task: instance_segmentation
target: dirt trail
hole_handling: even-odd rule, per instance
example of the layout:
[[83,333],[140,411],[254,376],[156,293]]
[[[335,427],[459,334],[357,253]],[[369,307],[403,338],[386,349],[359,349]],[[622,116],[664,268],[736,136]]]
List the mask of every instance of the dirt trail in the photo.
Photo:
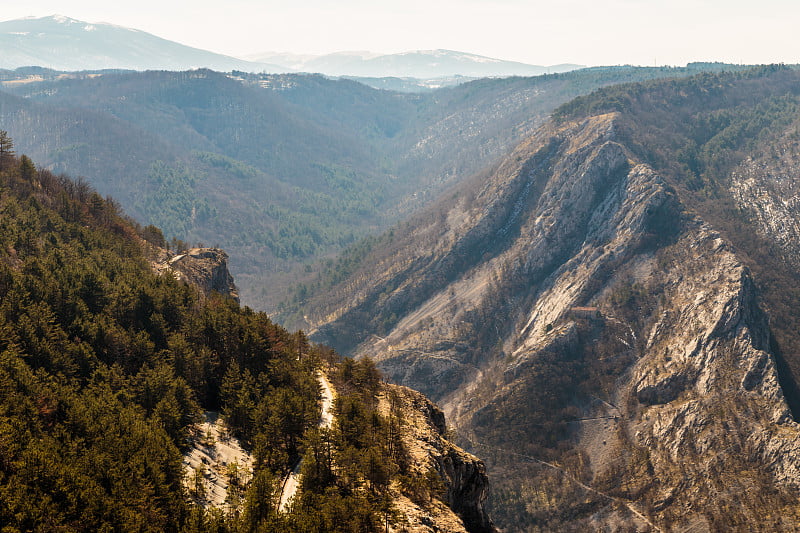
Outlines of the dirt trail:
[[[322,410],[320,419],[318,425],[319,428],[331,428],[333,421],[333,403],[334,395],[333,390],[327,378],[323,373],[318,371],[316,376],[321,387],[322,405]],[[302,464],[302,459],[283,481],[279,506],[279,512],[286,512],[290,501],[295,495],[299,487],[300,477],[300,472]]]
[[478,442],[471,441],[473,445],[513,455],[548,467],[558,471],[565,477],[585,490],[602,497],[606,498],[624,506],[633,514],[649,526],[656,532],[663,533],[663,530],[658,527],[639,511],[636,508],[633,503],[621,498],[613,496],[598,490],[582,482],[566,470],[557,465],[523,454],[489,446],[483,444]]

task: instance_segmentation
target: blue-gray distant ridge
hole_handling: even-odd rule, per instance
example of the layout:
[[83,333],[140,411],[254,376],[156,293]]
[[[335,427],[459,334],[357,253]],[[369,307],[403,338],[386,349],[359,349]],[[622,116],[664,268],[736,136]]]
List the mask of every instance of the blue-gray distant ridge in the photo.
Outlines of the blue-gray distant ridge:
[[419,50],[393,54],[381,55],[368,52],[340,52],[319,56],[304,56],[281,53],[268,53],[252,56],[252,59],[283,65],[297,71],[319,73],[334,76],[351,76],[371,78],[397,77],[404,78],[430,79],[457,76],[472,78],[522,76],[534,76],[549,73],[564,72],[581,68],[581,65],[567,64],[547,66],[535,65],[498,59],[465,52],[439,49],[435,50]]
[[39,18],[26,18],[0,22],[0,68],[11,69],[27,66],[38,66],[64,71],[111,69],[154,70],[184,70],[196,68],[205,68],[226,72],[233,70],[252,72],[286,72],[290,69],[273,64],[247,61],[187,46],[141,31],[105,23],[89,23],[58,15]]

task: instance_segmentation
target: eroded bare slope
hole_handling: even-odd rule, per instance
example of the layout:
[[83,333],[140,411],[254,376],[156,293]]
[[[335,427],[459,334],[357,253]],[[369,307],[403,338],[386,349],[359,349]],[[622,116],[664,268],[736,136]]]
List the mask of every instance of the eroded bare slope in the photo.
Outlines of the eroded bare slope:
[[[377,359],[388,376],[439,401],[462,437],[486,458],[494,488],[493,512],[499,526],[512,530],[627,527],[642,530],[793,530],[798,528],[800,475],[797,451],[800,434],[780,387],[767,316],[759,307],[753,276],[730,243],[696,212],[686,209],[680,196],[659,173],[628,150],[619,133],[617,115],[607,113],[559,126],[549,125],[523,144],[492,173],[447,197],[366,261],[375,275],[363,270],[338,289],[344,305],[319,307],[317,338]],[[740,179],[737,191],[754,186]]]

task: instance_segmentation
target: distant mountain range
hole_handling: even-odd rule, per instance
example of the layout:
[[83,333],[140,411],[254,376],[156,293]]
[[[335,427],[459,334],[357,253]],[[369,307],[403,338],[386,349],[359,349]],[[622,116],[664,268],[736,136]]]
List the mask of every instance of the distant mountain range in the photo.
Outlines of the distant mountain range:
[[187,46],[155,36],[146,32],[105,23],[89,23],[58,15],[48,17],[20,19],[0,22],[0,68],[13,69],[25,66],[39,66],[66,71],[109,69],[153,70],[184,70],[201,67],[221,71],[240,70],[254,72],[285,72],[285,67],[248,61]]
[[438,49],[436,50],[420,50],[384,55],[361,51],[341,52],[318,56],[289,54],[285,53],[267,53],[250,56],[253,61],[277,64],[296,71],[320,73],[335,76],[388,77],[408,77],[421,79],[460,76],[476,78],[487,77],[528,76],[570,71],[581,67],[581,65],[567,64],[548,66],[533,65],[456,51]]
[[[331,76],[416,78],[427,80],[460,76],[465,78],[529,76],[575,70],[580,65],[558,65],[547,67],[502,60],[461,52],[446,50],[412,51],[396,54],[382,55],[369,52],[340,52],[319,56],[284,53],[268,53],[241,59],[191,47],[138,30],[105,23],[90,23],[59,15],[39,18],[26,18],[0,22],[0,69],[14,69],[27,66],[38,66],[64,71],[113,69],[148,70],[183,70],[205,68],[223,72],[233,71],[281,73],[296,71],[319,73]],[[441,82],[423,84],[429,87],[442,86]],[[453,85],[455,81],[451,80],[444,85]]]

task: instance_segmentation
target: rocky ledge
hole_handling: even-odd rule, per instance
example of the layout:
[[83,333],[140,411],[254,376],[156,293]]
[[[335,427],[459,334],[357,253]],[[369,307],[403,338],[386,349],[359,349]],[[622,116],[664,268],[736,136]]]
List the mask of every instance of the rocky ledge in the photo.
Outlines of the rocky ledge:
[[197,287],[205,298],[214,292],[232,297],[238,304],[239,296],[232,276],[228,269],[228,255],[223,250],[216,248],[194,248],[184,253],[172,256],[165,252],[154,265],[154,269],[160,273],[170,272],[177,278]]
[[435,472],[443,484],[442,498],[446,506],[435,500],[426,505],[421,506],[406,498],[399,499],[396,503],[406,517],[405,530],[420,533],[440,532],[445,533],[493,533],[497,531],[487,514],[484,505],[489,492],[489,484],[484,463],[476,457],[466,452],[448,440],[444,413],[422,394],[405,387],[394,385],[387,385],[381,400],[381,409],[388,413],[390,401],[399,402],[405,421],[403,429],[403,442],[411,457],[416,477],[423,478]]

